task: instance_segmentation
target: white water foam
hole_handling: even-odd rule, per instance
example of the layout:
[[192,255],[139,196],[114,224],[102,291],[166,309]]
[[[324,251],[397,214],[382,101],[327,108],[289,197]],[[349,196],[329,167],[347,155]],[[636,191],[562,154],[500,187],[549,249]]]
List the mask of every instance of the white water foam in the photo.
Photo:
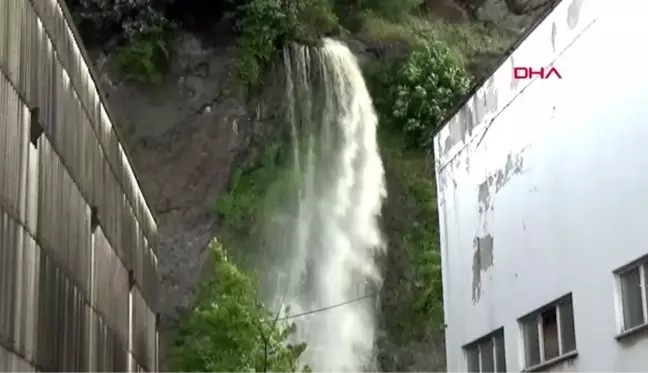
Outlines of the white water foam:
[[377,143],[377,116],[356,58],[345,44],[327,38],[319,48],[292,45],[284,51],[288,116],[292,132],[294,174],[299,182],[299,192],[286,228],[282,229],[282,255],[278,271],[285,274],[286,281],[276,289],[274,296],[292,315],[321,309],[325,310],[294,318],[297,328],[296,340],[309,344],[302,360],[316,371],[363,371],[375,369],[374,349],[376,333],[376,293],[382,281],[376,258],[385,248],[378,222],[383,200],[386,196],[383,166]]

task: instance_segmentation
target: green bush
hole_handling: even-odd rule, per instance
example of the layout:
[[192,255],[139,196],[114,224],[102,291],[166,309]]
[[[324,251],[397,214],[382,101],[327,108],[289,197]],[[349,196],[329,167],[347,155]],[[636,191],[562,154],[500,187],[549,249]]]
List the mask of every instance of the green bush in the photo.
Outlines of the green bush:
[[295,324],[281,321],[278,316],[270,313],[257,298],[255,281],[230,262],[222,246],[215,239],[210,246],[212,257],[211,267],[207,270],[207,276],[201,284],[194,308],[182,318],[173,338],[168,355],[169,367],[170,371],[192,372],[285,372],[308,371],[311,369],[299,365],[298,360],[306,348],[306,344],[291,344],[287,341],[295,331]]
[[383,119],[388,125],[396,127],[405,133],[408,141],[412,145],[421,146],[426,145],[423,137],[426,132],[440,124],[449,110],[453,108],[468,90],[471,83],[471,79],[461,60],[439,41],[430,41],[418,47],[406,58],[384,62],[368,71],[368,75],[378,109]]
[[168,68],[170,55],[169,46],[170,32],[162,28],[151,28],[146,33],[142,33],[136,37],[117,48],[114,54],[115,59],[120,70],[128,80],[147,86],[156,85],[161,83]]
[[228,191],[217,200],[215,206],[216,214],[223,222],[224,227],[231,233],[242,236],[249,235],[250,230],[263,213],[264,201],[272,186],[279,179],[283,170],[285,154],[279,144],[270,144],[265,147],[262,153],[255,157],[250,157],[245,164],[237,168],[230,178]]
[[333,13],[325,0],[251,0],[245,4],[240,6],[239,10],[243,15],[237,27],[242,35],[237,39],[238,53],[234,66],[237,77],[247,91],[254,90],[258,88],[263,77],[273,61],[286,43],[293,42],[311,45],[319,42],[319,36],[337,29],[337,18]]

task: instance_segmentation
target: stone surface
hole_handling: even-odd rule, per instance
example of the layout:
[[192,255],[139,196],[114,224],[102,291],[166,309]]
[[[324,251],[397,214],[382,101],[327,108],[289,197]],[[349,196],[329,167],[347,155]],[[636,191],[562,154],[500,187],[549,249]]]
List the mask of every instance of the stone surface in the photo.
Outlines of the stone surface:
[[213,212],[215,199],[225,188],[237,155],[247,147],[256,129],[261,127],[252,110],[228,93],[230,78],[229,65],[233,50],[229,48],[210,49],[205,47],[197,40],[188,35],[179,41],[176,56],[164,85],[149,91],[120,80],[103,58],[97,60],[102,76],[102,84],[116,118],[117,125],[129,149],[139,180],[159,225],[160,239],[158,251],[161,282],[159,302],[163,329],[176,318],[178,310],[188,307],[193,299],[194,290],[206,257],[206,247],[217,225]]

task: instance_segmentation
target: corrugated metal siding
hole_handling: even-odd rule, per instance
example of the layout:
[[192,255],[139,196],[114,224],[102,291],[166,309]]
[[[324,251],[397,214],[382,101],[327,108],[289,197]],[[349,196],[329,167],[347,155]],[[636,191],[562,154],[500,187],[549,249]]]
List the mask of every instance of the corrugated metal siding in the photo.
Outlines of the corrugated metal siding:
[[25,360],[0,346],[0,371],[7,372],[35,372],[38,371]]
[[146,371],[150,371],[151,367],[155,366],[156,356],[156,317],[151,311],[146,302],[137,288],[133,288],[131,293],[132,309],[131,319],[132,329],[131,351],[137,361]]
[[128,320],[129,288],[128,273],[106,239],[101,229],[97,229],[94,239],[93,288],[93,293],[92,305],[103,314],[106,315],[105,321],[119,336],[124,343],[128,342],[129,325]]
[[157,265],[153,248],[156,241],[157,227],[140,190],[125,152],[118,140],[109,117],[66,17],[68,13],[57,0],[0,0],[0,371],[157,371],[158,347],[155,310],[157,295]]

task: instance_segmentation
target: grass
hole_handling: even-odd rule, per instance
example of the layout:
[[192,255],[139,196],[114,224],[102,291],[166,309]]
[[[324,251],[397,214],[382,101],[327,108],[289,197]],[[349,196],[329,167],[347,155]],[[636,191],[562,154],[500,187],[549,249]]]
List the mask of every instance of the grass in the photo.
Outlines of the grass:
[[114,57],[118,67],[126,79],[130,81],[146,87],[152,87],[162,84],[170,63],[169,37],[168,32],[160,30],[148,34],[144,34],[118,47],[114,53]]
[[230,177],[228,190],[215,201],[214,211],[221,222],[219,235],[224,243],[230,248],[234,261],[246,269],[254,267],[260,261],[264,261],[271,254],[263,241],[263,235],[265,227],[265,217],[292,193],[293,181],[289,167],[288,156],[290,145],[278,140],[259,148],[256,153],[253,148],[243,165],[239,166]]
[[516,38],[515,34],[479,23],[451,23],[440,20],[430,20],[417,16],[410,16],[405,22],[397,23],[367,14],[360,17],[360,26],[357,36],[365,42],[401,42],[416,45],[430,39],[435,39],[443,41],[458,55],[467,60],[483,54],[500,53],[506,50]]

